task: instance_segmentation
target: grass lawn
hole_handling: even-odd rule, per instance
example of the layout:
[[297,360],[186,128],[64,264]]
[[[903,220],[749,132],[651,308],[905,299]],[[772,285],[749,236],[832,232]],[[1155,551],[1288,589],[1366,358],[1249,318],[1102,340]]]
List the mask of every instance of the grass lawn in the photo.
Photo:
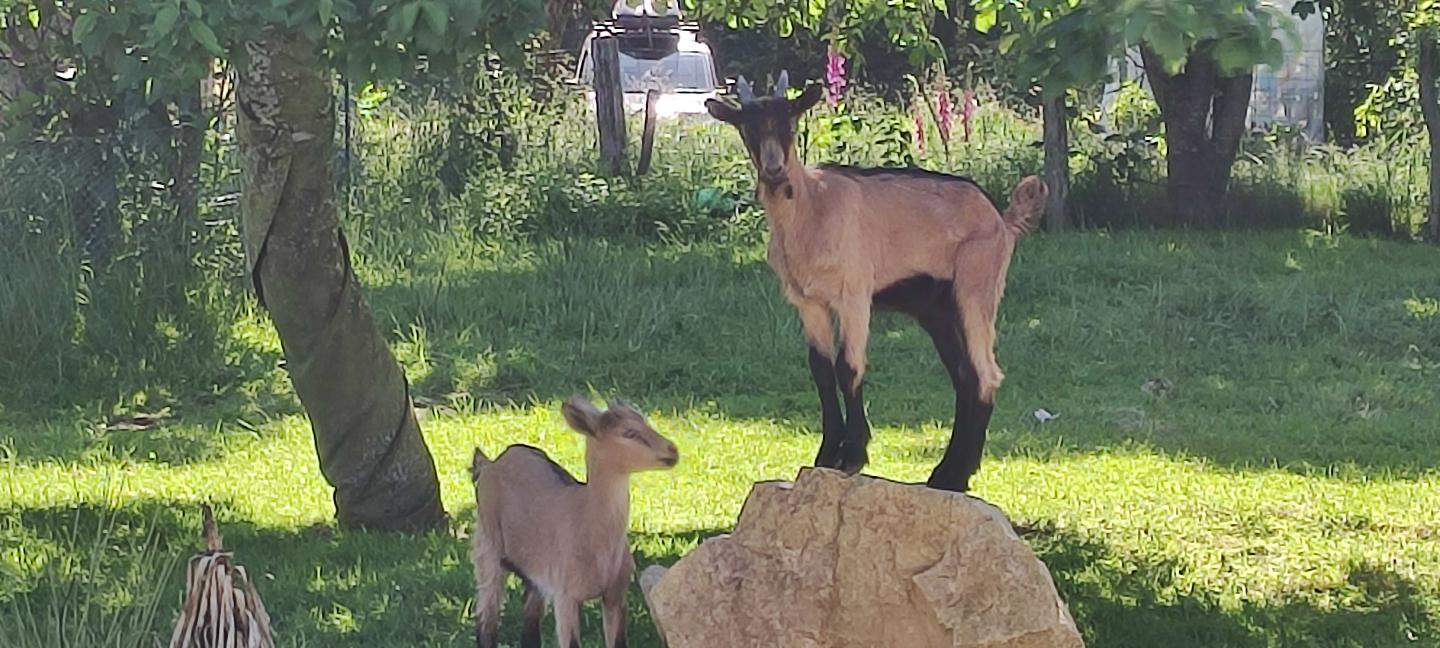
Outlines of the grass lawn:
[[[180,574],[163,570],[198,548],[199,501],[214,500],[227,544],[254,574],[285,646],[470,646],[471,580],[466,539],[474,500],[465,469],[472,448],[531,442],[579,474],[581,442],[562,425],[557,402],[576,389],[632,398],[680,446],[683,458],[675,472],[642,474],[633,484],[633,545],[641,563],[673,562],[707,536],[726,531],[755,480],[792,477],[818,448],[818,414],[798,323],[780,297],[758,246],[650,245],[584,241],[527,244],[498,251],[438,237],[397,263],[361,250],[362,279],[419,396],[432,403],[421,424],[437,461],[453,533],[416,538],[337,531],[302,412],[288,393],[276,339],[261,315],[249,312],[209,352],[248,376],[241,384],[170,386],[171,393],[212,393],[212,398],[171,401],[176,416],[161,428],[105,431],[93,410],[0,409],[0,645],[54,645],[25,626],[59,626],[51,616],[92,610],[79,624],[104,634],[111,620],[133,621],[160,579],[158,625],[166,632],[178,601]],[[999,356],[1006,371],[976,492],[1024,525],[1092,646],[1440,646],[1440,257],[1424,246],[1275,232],[1238,234],[1100,233],[1037,237],[1022,241],[1002,311]],[[894,315],[876,321],[868,395],[875,436],[870,473],[922,481],[944,448],[951,409],[950,387],[923,332]],[[658,646],[637,590],[632,591],[632,646]],[[586,608],[587,646],[600,646],[598,608]],[[518,597],[511,596],[503,636],[518,638]],[[1060,415],[1041,425],[1030,414],[1039,407]],[[1140,387],[1161,378],[1170,388],[1152,395]]]

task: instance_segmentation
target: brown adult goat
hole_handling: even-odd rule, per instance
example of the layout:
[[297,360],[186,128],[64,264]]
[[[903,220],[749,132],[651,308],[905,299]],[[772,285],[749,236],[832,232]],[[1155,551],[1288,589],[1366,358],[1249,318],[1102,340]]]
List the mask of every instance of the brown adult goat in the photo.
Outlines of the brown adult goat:
[[558,644],[567,648],[580,647],[580,605],[585,601],[601,597],[607,648],[625,647],[625,595],[635,566],[627,541],[630,475],[637,472],[672,468],[680,459],[675,445],[658,434],[639,411],[624,402],[614,400],[603,414],[583,396],[572,396],[561,408],[568,425],[586,437],[587,483],[580,483],[542,451],[529,446],[511,445],[492,462],[477,448],[471,468],[476,490],[477,511],[472,553],[477,589],[475,629],[477,647],[495,648],[507,573],[516,573],[524,583],[522,648],[541,647],[541,624],[549,599],[554,601]]
[[[811,84],[797,99],[786,98],[786,74],[782,71],[775,95],[757,98],[743,77],[739,84],[739,106],[713,98],[706,103],[712,117],[737,127],[758,175],[757,192],[771,230],[767,256],[788,301],[797,309],[810,346],[810,368],[822,405],[822,442],[815,464],[856,473],[868,463],[869,428],[863,403],[863,382],[872,307],[900,311],[913,317],[929,333],[956,391],[954,428],[944,456],[927,481],[932,488],[964,492],[978,469],[995,393],[1004,378],[994,354],[996,317],[1014,247],[1044,207],[1049,192],[1040,177],[1027,177],[1018,184],[1003,215],[983,189],[968,179],[916,169],[891,168],[805,167],[795,153],[795,132],[799,117],[819,101],[822,88]],[[831,313],[838,319],[843,344],[837,355]],[[843,415],[835,393],[838,380],[845,407]]]

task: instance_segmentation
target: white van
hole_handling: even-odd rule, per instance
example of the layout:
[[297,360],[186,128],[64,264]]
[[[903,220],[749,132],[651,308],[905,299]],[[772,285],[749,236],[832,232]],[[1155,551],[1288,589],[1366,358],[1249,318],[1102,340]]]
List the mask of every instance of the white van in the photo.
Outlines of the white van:
[[[636,15],[617,15],[614,20],[595,24],[581,47],[576,80],[590,89],[593,77],[591,45],[596,36],[606,35],[619,39],[621,80],[626,111],[643,112],[647,90],[654,89],[660,92],[656,108],[657,118],[670,119],[702,116],[706,114],[705,101],[722,90],[709,46],[698,40],[698,26],[683,23],[673,14],[666,16]],[[589,107],[594,108],[594,89],[588,91]]]

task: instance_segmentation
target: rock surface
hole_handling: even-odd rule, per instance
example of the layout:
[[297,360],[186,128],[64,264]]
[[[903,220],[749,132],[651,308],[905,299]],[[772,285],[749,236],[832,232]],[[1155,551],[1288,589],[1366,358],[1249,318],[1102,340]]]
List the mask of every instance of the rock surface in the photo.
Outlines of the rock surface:
[[754,486],[732,534],[709,539],[667,571],[652,567],[641,576],[642,590],[657,625],[670,648],[733,646],[817,648],[903,647],[998,648],[1083,648],[1083,641],[1046,568],[1016,534],[996,507],[972,497],[866,477],[847,478],[835,471],[806,468],[794,482],[764,482]]

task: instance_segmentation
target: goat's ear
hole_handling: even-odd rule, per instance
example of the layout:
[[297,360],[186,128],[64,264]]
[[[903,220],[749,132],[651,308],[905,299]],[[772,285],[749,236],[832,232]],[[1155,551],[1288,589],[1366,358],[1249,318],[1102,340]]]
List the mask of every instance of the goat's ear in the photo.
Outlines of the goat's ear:
[[483,468],[489,464],[490,462],[481,449],[477,447],[474,451],[472,459],[471,470],[472,482],[477,481]]
[[822,96],[822,87],[818,84],[813,84],[808,85],[801,95],[795,99],[790,101],[790,108],[792,116],[797,117],[811,109],[818,103]]
[[714,118],[722,122],[733,124],[738,122],[741,110],[724,101],[716,98],[706,99],[705,105],[710,115]]
[[601,412],[585,397],[578,394],[569,398],[562,406],[562,414],[571,428],[580,433],[590,436],[594,436]]
[[636,414],[640,414],[639,410],[634,405],[628,401],[617,397],[609,400],[607,405],[610,410],[628,410],[628,411]]

